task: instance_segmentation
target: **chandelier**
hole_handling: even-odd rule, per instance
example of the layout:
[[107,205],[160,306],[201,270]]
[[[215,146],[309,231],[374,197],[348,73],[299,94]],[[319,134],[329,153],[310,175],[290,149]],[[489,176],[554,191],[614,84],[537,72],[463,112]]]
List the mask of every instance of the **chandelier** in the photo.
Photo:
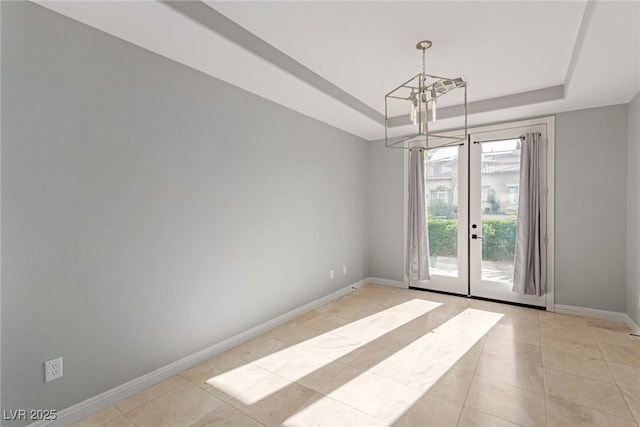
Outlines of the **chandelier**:
[[[385,143],[387,147],[408,149],[416,147],[427,149],[442,146],[464,143],[467,138],[467,83],[463,77],[449,78],[426,74],[426,50],[432,46],[432,42],[427,40],[417,43],[416,48],[422,51],[422,72],[391,91],[385,97]],[[444,102],[445,107],[441,109],[441,118],[459,118],[458,124],[453,126],[454,131],[443,131],[436,133],[429,128],[437,121],[437,104]],[[391,128],[411,125],[413,130],[409,135],[394,137],[390,135]]]

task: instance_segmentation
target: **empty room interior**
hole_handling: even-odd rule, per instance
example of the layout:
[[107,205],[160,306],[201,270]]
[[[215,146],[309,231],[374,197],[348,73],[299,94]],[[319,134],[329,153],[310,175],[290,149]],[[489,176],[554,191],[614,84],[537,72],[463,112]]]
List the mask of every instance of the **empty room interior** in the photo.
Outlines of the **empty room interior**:
[[86,1],[0,1],[0,239],[0,397],[2,426],[150,427],[209,426],[640,426],[640,1]]

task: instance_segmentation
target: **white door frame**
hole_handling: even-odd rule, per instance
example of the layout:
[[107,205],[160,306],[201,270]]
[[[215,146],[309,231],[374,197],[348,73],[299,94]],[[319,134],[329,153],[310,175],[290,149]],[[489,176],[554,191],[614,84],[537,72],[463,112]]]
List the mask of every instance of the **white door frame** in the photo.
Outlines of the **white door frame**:
[[[546,164],[546,176],[548,196],[546,209],[547,233],[548,240],[547,247],[547,280],[546,311],[555,312],[555,291],[554,274],[555,268],[554,264],[555,256],[555,116],[548,116],[539,118],[468,128],[468,134],[492,133],[515,128],[532,127],[540,125],[545,127],[547,136]],[[407,254],[406,249],[406,238],[408,206],[408,150],[405,150],[404,157],[404,236],[404,265],[406,265]],[[409,280],[405,273],[404,278],[404,286],[409,288]],[[455,134],[456,130],[450,133]]]

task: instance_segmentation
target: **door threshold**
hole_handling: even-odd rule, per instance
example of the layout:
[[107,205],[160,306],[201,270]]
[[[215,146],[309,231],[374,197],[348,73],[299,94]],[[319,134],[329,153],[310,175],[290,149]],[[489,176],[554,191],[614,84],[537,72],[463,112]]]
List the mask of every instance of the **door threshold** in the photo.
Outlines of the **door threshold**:
[[472,299],[497,303],[502,304],[515,306],[539,310],[546,311],[546,307],[527,304],[508,301],[505,301],[482,297],[470,295],[461,294],[450,292],[435,290],[431,290],[423,288],[415,287],[410,286],[409,289],[413,290],[429,292],[460,297]]
[[437,290],[432,290],[424,288],[409,286],[409,288],[407,289],[422,291],[435,293],[440,294],[455,296],[462,297],[468,297],[468,295],[464,294],[443,291]]

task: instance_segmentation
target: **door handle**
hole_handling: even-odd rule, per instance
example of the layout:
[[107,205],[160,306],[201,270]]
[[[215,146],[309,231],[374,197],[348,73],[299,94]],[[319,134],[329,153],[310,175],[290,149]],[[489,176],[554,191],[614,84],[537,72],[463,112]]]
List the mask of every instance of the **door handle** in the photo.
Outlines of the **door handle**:
[[482,241],[483,237],[484,236],[480,236],[476,234],[471,234],[471,238],[474,239],[481,239]]

